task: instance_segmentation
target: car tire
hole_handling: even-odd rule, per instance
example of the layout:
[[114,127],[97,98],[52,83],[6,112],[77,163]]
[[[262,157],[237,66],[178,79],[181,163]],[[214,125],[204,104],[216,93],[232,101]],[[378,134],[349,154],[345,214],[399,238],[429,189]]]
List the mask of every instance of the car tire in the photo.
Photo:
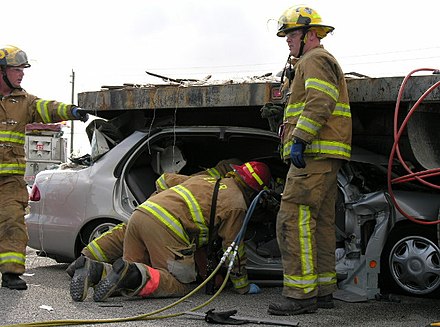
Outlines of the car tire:
[[80,237],[78,243],[76,257],[80,255],[83,248],[96,238],[100,236],[114,227],[121,222],[111,219],[100,219],[99,221],[95,221],[86,225],[80,233]]
[[437,297],[440,293],[440,250],[437,244],[436,233],[436,227],[413,224],[394,230],[387,241],[381,256],[381,268],[380,285],[381,289],[393,293],[423,297]]

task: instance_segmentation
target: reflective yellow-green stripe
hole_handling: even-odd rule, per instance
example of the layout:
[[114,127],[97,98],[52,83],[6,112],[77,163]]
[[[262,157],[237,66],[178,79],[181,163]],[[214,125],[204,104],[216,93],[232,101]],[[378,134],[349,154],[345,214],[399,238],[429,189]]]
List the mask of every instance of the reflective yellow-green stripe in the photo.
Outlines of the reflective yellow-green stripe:
[[350,118],[351,116],[351,114],[350,105],[345,103],[337,103],[333,112],[333,115],[338,116],[342,116]]
[[[305,107],[305,103],[303,102],[298,102],[300,103],[291,104],[287,105],[287,106],[284,113],[284,119],[301,115]],[[337,104],[336,102],[335,108],[332,114],[332,115],[337,116],[351,117],[350,105],[345,103],[338,102]]]
[[0,253],[0,265],[5,264],[12,263],[19,264],[24,266],[25,264],[25,255],[21,253],[15,252],[3,252],[5,253]]
[[234,288],[239,289],[247,286],[249,283],[247,275],[235,276],[231,274],[230,277],[231,281],[233,284]]
[[334,101],[337,101],[339,97],[339,90],[333,85],[332,84],[320,79],[314,78],[310,78],[305,81],[305,87],[306,89],[310,88],[315,89],[324,93],[331,97]]
[[110,262],[102,249],[97,242],[98,241],[103,237],[105,237],[110,234],[111,234],[116,230],[123,228],[125,224],[123,223],[117,225],[108,231],[104,233],[95,239],[86,246],[86,247],[91,253],[97,261],[104,262]]
[[24,164],[17,164],[13,163],[15,164],[0,164],[0,175],[3,174],[15,174],[24,175],[25,173],[26,165]]
[[163,173],[156,181],[156,183],[159,189],[163,191],[164,190],[168,189],[168,185],[166,183],[165,177]]
[[336,284],[337,281],[336,274],[335,272],[327,272],[329,273],[324,273],[318,274],[318,280],[317,278],[318,284],[319,285],[329,285]]
[[67,113],[68,111],[68,105],[64,103],[60,103],[57,109],[57,112],[60,117],[64,120],[68,120],[70,119]]
[[304,116],[300,116],[297,123],[296,127],[314,136],[316,136],[321,128],[323,126],[322,125],[315,121],[309,118]]
[[22,145],[25,143],[25,135],[24,133],[9,131],[0,131],[0,142],[5,142],[16,143]]
[[303,205],[299,205],[299,212],[298,227],[299,235],[300,253],[302,272],[304,276],[308,275],[313,274],[314,270],[313,255],[313,249],[311,241],[311,229],[310,231],[311,214],[309,206]]
[[314,273],[310,275],[304,276],[288,275],[284,275],[283,281],[283,285],[287,287],[292,287],[302,289],[305,294],[312,292],[317,286],[317,277]]
[[300,115],[303,112],[305,105],[304,101],[299,103],[296,103],[287,105],[287,106],[284,113],[284,118],[293,117]]
[[180,185],[170,188],[182,197],[186,203],[191,214],[193,221],[198,228],[200,232],[199,233],[198,241],[199,247],[208,243],[209,229],[203,216],[203,214],[199,204],[194,196],[191,191]]
[[341,142],[331,141],[324,141],[315,141],[310,145],[306,148],[305,153],[316,153],[336,155],[349,159],[351,155],[351,146],[347,144]]
[[[36,103],[36,108],[44,123],[51,123],[52,121],[50,114],[49,108],[49,104],[54,101],[52,101],[40,99]],[[69,120],[69,105],[59,102],[56,108],[57,115],[62,119],[65,120]]]
[[245,164],[251,174],[258,183],[259,185],[263,185],[265,183],[262,180],[255,171],[251,165],[251,164],[247,163],[249,162],[245,163]]
[[95,238],[95,240],[94,240],[88,244],[86,248],[88,249],[96,260],[102,262],[108,262],[108,260],[105,254],[100,246],[99,246]]
[[49,101],[40,99],[40,100],[37,101],[36,105],[37,111],[40,115],[44,123],[50,123],[51,121],[48,108]]
[[[321,141],[313,141],[312,144],[306,146],[305,153],[310,154],[315,154],[319,155],[322,154],[333,155],[349,159],[351,156],[351,146],[347,144],[341,142],[331,141],[325,141],[319,140]],[[290,155],[291,148],[293,141],[289,141],[283,144],[283,157],[289,157]]]
[[301,275],[284,275],[283,284],[287,287],[292,287],[302,289],[305,294],[309,293],[316,289],[319,283],[325,283],[329,284],[332,283],[332,274],[321,274],[319,277],[315,272],[313,252],[313,246],[311,242],[311,216],[310,207],[305,205],[299,205],[298,208],[299,215],[298,220],[298,230],[299,234],[298,236],[300,248],[299,250],[301,266]]
[[183,241],[189,246],[191,242],[186,232],[178,219],[177,219],[161,206],[149,200],[148,200],[139,206],[149,212],[166,226],[179,238]]
[[205,170],[207,171],[206,172],[211,176],[216,178],[220,178],[222,177],[219,171],[215,168],[209,168]]

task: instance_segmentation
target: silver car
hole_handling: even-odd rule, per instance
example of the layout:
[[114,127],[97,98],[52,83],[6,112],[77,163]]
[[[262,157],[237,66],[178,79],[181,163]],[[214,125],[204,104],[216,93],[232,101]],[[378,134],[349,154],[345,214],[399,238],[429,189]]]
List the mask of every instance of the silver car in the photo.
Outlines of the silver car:
[[[164,171],[177,171],[183,174],[190,174],[215,165],[219,161],[226,158],[238,158],[243,161],[258,160],[269,164],[273,175],[273,195],[261,203],[247,229],[246,242],[250,277],[256,282],[279,285],[282,280],[282,267],[275,235],[276,214],[288,166],[279,159],[279,140],[277,134],[259,126],[248,127],[242,126],[177,125],[170,119],[142,122],[143,129],[136,127],[133,133],[117,118],[90,124],[88,130],[92,146],[92,154],[63,166],[59,169],[40,172],[36,177],[30,197],[30,211],[26,219],[30,239],[29,246],[38,250],[38,255],[51,257],[58,262],[70,262],[79,256],[81,249],[92,240],[117,224],[128,220],[133,210],[155,190],[155,181]],[[338,245],[336,266],[342,297],[360,299],[371,299],[384,290],[402,292],[418,296],[437,295],[440,291],[440,251],[438,246],[437,227],[413,223],[404,217],[395,209],[386,190],[386,170],[387,158],[355,148],[352,160],[341,169],[338,177],[339,195],[336,207],[336,230]],[[401,206],[421,220],[431,221],[439,218],[440,194],[409,185],[404,189],[395,189],[395,195]],[[138,122],[134,117],[123,121]]]

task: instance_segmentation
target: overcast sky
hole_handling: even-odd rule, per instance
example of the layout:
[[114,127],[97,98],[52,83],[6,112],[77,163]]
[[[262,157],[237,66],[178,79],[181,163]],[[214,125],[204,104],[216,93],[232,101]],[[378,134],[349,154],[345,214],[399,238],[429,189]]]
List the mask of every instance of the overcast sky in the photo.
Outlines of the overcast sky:
[[[281,70],[288,55],[288,50],[285,40],[276,36],[277,20],[284,10],[299,3],[285,0],[111,0],[79,0],[71,1],[49,0],[21,0],[10,9],[2,10],[2,43],[16,45],[27,53],[32,67],[26,70],[22,85],[28,92],[43,98],[71,102],[72,94],[72,69],[75,73],[74,102],[78,92],[99,90],[103,85],[120,85],[124,83],[148,84],[161,81],[147,75],[145,71],[176,78],[202,78],[208,75],[213,75],[212,79],[226,79],[260,75]],[[425,67],[440,68],[440,38],[438,34],[440,0],[416,1],[387,0],[349,1],[311,0],[305,3],[319,12],[325,23],[335,27],[334,33],[323,40],[323,45],[337,57],[345,73],[353,71],[374,77],[387,76],[404,76],[413,69]]]

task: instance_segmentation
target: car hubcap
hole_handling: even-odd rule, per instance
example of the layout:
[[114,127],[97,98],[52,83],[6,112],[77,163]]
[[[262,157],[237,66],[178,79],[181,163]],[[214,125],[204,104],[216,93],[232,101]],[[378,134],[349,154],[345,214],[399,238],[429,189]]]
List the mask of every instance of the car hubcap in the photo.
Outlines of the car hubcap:
[[113,223],[104,223],[99,225],[92,231],[92,232],[90,235],[89,243],[106,232],[110,230],[117,225]]
[[389,258],[391,273],[393,278],[402,289],[413,294],[428,294],[434,291],[440,284],[440,249],[430,240],[423,237],[412,236],[403,239],[396,243],[391,252]]

